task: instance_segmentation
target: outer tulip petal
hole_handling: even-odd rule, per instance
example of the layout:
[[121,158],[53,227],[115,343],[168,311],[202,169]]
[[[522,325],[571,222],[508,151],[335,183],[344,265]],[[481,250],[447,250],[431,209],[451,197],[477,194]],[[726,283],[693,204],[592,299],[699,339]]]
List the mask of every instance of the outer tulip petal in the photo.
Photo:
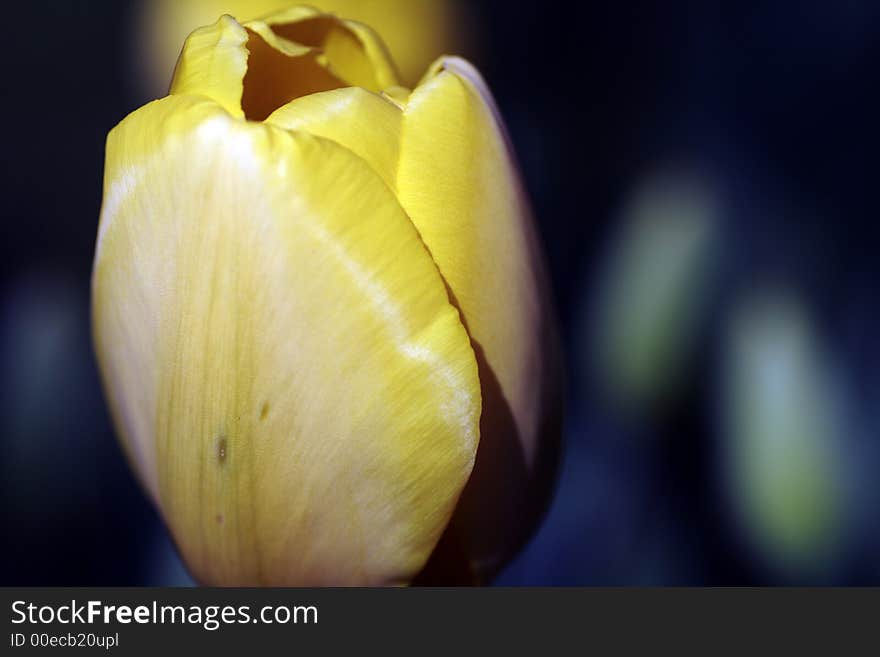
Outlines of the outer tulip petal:
[[[551,316],[548,290],[528,207],[504,130],[486,86],[472,66],[457,58],[441,58],[410,97],[404,111],[401,151],[397,181],[398,197],[432,255],[452,294],[475,346],[483,385],[483,412],[480,449],[474,474],[453,522],[464,528],[460,535],[480,538],[465,547],[477,571],[492,572],[523,539],[544,507],[550,487],[548,474],[555,466],[561,416],[559,382],[560,366],[557,338]],[[489,524],[499,527],[495,533],[484,531]]]
[[204,581],[234,584],[406,583],[423,566],[448,521],[475,459],[481,403],[476,361],[468,337],[431,258],[390,190],[362,159],[329,140],[229,118],[217,105],[204,99],[172,96],[144,107],[115,128],[108,140],[105,192],[93,279],[95,337],[106,388],[120,429],[193,572]]
[[357,87],[350,87],[315,94],[297,99],[277,110],[266,119],[266,123],[288,129],[303,131],[332,140],[348,148],[361,157],[377,172],[392,190],[396,182],[402,113],[397,105],[384,97]]

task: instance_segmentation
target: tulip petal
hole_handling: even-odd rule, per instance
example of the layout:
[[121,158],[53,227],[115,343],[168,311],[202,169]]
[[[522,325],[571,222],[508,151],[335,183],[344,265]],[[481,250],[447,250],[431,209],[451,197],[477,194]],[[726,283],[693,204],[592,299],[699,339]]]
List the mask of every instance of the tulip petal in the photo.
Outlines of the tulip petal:
[[[461,536],[482,537],[481,543],[468,546],[477,570],[491,572],[526,535],[523,527],[534,521],[543,510],[551,477],[544,473],[554,466],[561,419],[559,381],[560,361],[547,284],[528,207],[506,134],[488,90],[477,72],[464,60],[452,57],[440,59],[412,93],[404,109],[401,148],[397,180],[398,199],[417,228],[447,284],[473,342],[483,384],[483,417],[481,423],[481,445],[474,474],[455,517],[464,526]],[[497,531],[487,533],[484,528],[491,524]]]
[[123,121],[108,138],[105,192],[93,278],[93,316],[99,360],[115,419],[187,562],[201,581],[226,584],[395,584],[407,582],[420,570],[443,532],[473,465],[479,435],[480,383],[469,338],[429,254],[390,190],[364,160],[330,140],[235,119],[204,98],[172,96],[146,106]]
[[380,40],[368,27],[341,20],[308,7],[296,7],[259,21],[251,21],[242,25],[230,16],[223,16],[214,24],[196,30],[187,38],[176,67],[170,91],[172,95],[203,95],[216,101],[235,117],[261,121],[274,111],[292,100],[319,92],[345,87],[354,86],[377,92],[399,84],[393,64]]
[[169,93],[176,95],[203,95],[216,101],[232,115],[239,118],[244,116],[241,106],[244,77],[248,68],[247,31],[230,16],[224,15],[213,24],[193,31],[186,40],[175,69]]
[[326,54],[331,67],[351,84],[375,91],[400,84],[396,68],[387,48],[378,35],[368,26],[355,21],[341,19],[308,6],[296,6],[273,14],[263,19],[264,23],[270,26],[276,34],[292,41],[319,48]]
[[346,82],[335,74],[327,64],[321,51],[291,42],[277,35],[265,24],[257,22],[246,25],[249,36],[247,47],[250,53],[247,72],[244,78],[241,105],[247,119],[261,121],[278,108],[294,99],[315,93],[347,86]]
[[296,99],[277,110],[266,119],[266,123],[288,129],[302,131],[332,140],[348,148],[368,162],[392,190],[395,186],[400,142],[401,112],[398,106],[384,97],[357,87],[350,87],[314,94]]
[[256,20],[243,27],[227,15],[213,25],[195,30],[186,41],[177,66],[171,88],[172,95],[203,95],[220,103],[229,113],[238,118],[245,117],[251,120],[262,120],[279,107],[296,98],[314,93],[347,86],[347,82],[336,76],[329,67],[321,50],[289,41],[278,35],[265,23]]

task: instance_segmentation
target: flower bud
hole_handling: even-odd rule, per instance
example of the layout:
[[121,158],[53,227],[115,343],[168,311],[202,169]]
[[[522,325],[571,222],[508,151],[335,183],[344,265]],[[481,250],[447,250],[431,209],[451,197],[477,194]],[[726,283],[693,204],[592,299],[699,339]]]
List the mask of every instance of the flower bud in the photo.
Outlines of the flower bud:
[[528,535],[546,501],[559,433],[559,354],[543,268],[527,204],[498,114],[478,73],[462,59],[441,58],[412,92],[402,87],[385,47],[369,28],[303,7],[296,7],[244,25],[227,16],[189,36],[178,61],[169,96],[138,109],[111,131],[107,143],[104,194],[93,269],[93,332],[105,388],[122,443],[194,575],[205,583],[232,585],[405,584],[422,572],[443,538],[473,582],[492,574]]
[[[321,0],[318,4],[323,11],[361,22],[377,30],[392,51],[403,81],[408,85],[417,82],[427,67],[436,57],[445,52],[473,53],[475,44],[471,37],[478,15],[471,4],[457,0]],[[255,19],[285,8],[290,0],[150,0],[144,3],[137,21],[138,35],[137,68],[143,72],[142,86],[164,94],[168,88],[168,73],[173,66],[183,40],[191,30],[214,20],[225,12],[240,21]]]

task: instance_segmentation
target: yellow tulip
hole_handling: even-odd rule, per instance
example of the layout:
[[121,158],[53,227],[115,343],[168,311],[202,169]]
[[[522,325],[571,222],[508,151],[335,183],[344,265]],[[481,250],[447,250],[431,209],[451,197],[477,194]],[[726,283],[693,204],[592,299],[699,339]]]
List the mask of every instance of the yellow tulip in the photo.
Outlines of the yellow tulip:
[[559,357],[543,268],[526,202],[497,111],[479,74],[461,58],[440,58],[412,92],[400,86],[384,45],[368,27],[297,6],[243,26],[228,15],[188,37],[168,96],[136,110],[111,131],[107,143],[104,194],[93,269],[93,320],[96,349],[113,417],[126,452],[195,576],[205,583],[232,585],[402,584],[412,582],[430,560],[435,573],[462,568],[471,582],[491,575],[529,534],[545,501],[559,430]]
[[[456,0],[315,0],[315,4],[323,11],[359,21],[376,29],[393,52],[403,80],[408,84],[416,83],[429,64],[441,54],[470,48],[469,29],[474,19],[466,4]],[[151,87],[164,93],[167,89],[168,75],[180,51],[180,44],[190,31],[213,20],[225,12],[240,21],[256,19],[289,6],[290,0],[151,0],[145,3],[139,21],[141,63],[147,67]]]

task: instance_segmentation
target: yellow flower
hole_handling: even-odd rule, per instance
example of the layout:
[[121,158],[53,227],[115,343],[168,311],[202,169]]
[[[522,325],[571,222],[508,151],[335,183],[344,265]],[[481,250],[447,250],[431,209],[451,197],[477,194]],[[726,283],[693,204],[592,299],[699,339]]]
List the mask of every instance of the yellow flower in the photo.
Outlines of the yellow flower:
[[552,455],[559,436],[559,361],[543,270],[527,205],[496,110],[478,73],[462,59],[440,58],[412,92],[400,86],[384,46],[369,28],[300,6],[242,26],[228,15],[188,37],[168,96],[136,110],[111,131],[107,144],[104,195],[93,270],[93,332],[107,395],[124,448],[196,577],[207,584],[406,584],[422,571],[447,527],[439,572],[454,554],[471,579],[491,575],[526,537],[546,499]]
[[[470,48],[469,31],[474,19],[466,4],[456,0],[315,0],[315,4],[323,11],[359,21],[376,29],[393,52],[403,80],[408,84],[415,83],[434,59],[447,52],[461,52],[462,48]],[[167,89],[167,77],[180,51],[180,44],[190,31],[215,19],[225,12],[240,21],[256,19],[289,6],[289,0],[151,0],[145,4],[139,21],[141,36],[141,60],[148,68],[153,87],[164,93]]]

